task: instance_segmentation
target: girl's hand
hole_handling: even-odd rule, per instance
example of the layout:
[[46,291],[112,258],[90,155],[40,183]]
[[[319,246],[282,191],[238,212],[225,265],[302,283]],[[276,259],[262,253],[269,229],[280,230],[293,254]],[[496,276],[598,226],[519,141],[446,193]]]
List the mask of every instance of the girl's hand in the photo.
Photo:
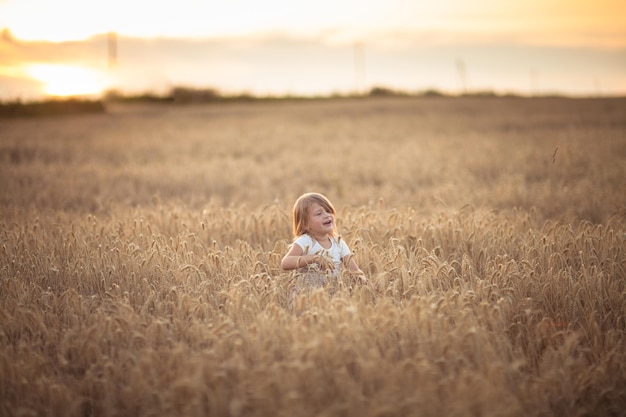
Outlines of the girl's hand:
[[358,283],[363,284],[367,284],[368,282],[368,280],[364,273],[360,270],[356,271],[351,271],[351,275],[356,279]]
[[330,257],[322,253],[322,254],[315,255],[312,262],[316,263],[321,270],[327,272],[332,271],[335,267],[334,263]]

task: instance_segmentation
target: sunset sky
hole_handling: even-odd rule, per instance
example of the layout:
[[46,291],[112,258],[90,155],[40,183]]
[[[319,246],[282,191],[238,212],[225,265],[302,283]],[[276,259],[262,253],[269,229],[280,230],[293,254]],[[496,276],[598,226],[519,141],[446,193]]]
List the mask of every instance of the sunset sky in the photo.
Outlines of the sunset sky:
[[[98,94],[109,88],[129,92],[167,92],[172,86],[211,87],[226,93],[314,95],[363,91],[376,85],[413,92],[435,89],[445,92],[482,91],[525,94],[626,95],[626,3],[622,0],[441,0],[437,1],[381,0],[254,1],[250,0],[210,1],[192,0],[164,1],[0,0],[0,100],[39,98],[44,94],[57,95]],[[111,51],[108,33],[116,33],[116,51]]]

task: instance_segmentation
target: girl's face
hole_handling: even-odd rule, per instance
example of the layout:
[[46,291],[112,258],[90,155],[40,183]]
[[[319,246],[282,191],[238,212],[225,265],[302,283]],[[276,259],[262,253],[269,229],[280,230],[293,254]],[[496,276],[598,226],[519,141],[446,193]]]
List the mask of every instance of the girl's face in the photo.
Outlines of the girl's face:
[[318,236],[324,236],[332,233],[334,229],[334,215],[325,209],[318,203],[312,203],[309,209],[307,220],[307,231]]

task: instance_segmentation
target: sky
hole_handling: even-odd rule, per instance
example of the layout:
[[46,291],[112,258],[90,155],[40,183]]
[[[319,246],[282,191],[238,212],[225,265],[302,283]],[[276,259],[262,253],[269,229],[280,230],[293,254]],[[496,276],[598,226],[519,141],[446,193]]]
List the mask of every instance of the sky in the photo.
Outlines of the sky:
[[359,94],[377,86],[410,92],[433,90],[449,93],[488,91],[503,94],[626,95],[626,3],[622,0],[331,0],[231,0],[227,1],[200,0],[152,1],[141,0],[0,0],[0,100],[28,100],[50,95],[99,95],[108,89],[128,93],[167,93],[172,87],[213,88],[226,94],[293,95]]

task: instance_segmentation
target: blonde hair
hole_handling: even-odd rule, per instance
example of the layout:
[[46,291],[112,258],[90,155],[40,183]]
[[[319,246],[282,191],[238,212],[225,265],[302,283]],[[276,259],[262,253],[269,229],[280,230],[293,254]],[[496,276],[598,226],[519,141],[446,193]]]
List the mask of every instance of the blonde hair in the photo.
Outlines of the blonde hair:
[[[306,233],[306,225],[310,209],[313,203],[319,204],[325,211],[332,213],[336,218],[336,210],[328,198],[321,194],[317,193],[305,193],[298,198],[295,203],[293,209],[293,233],[295,238]],[[336,222],[331,233],[331,237],[336,235]]]

